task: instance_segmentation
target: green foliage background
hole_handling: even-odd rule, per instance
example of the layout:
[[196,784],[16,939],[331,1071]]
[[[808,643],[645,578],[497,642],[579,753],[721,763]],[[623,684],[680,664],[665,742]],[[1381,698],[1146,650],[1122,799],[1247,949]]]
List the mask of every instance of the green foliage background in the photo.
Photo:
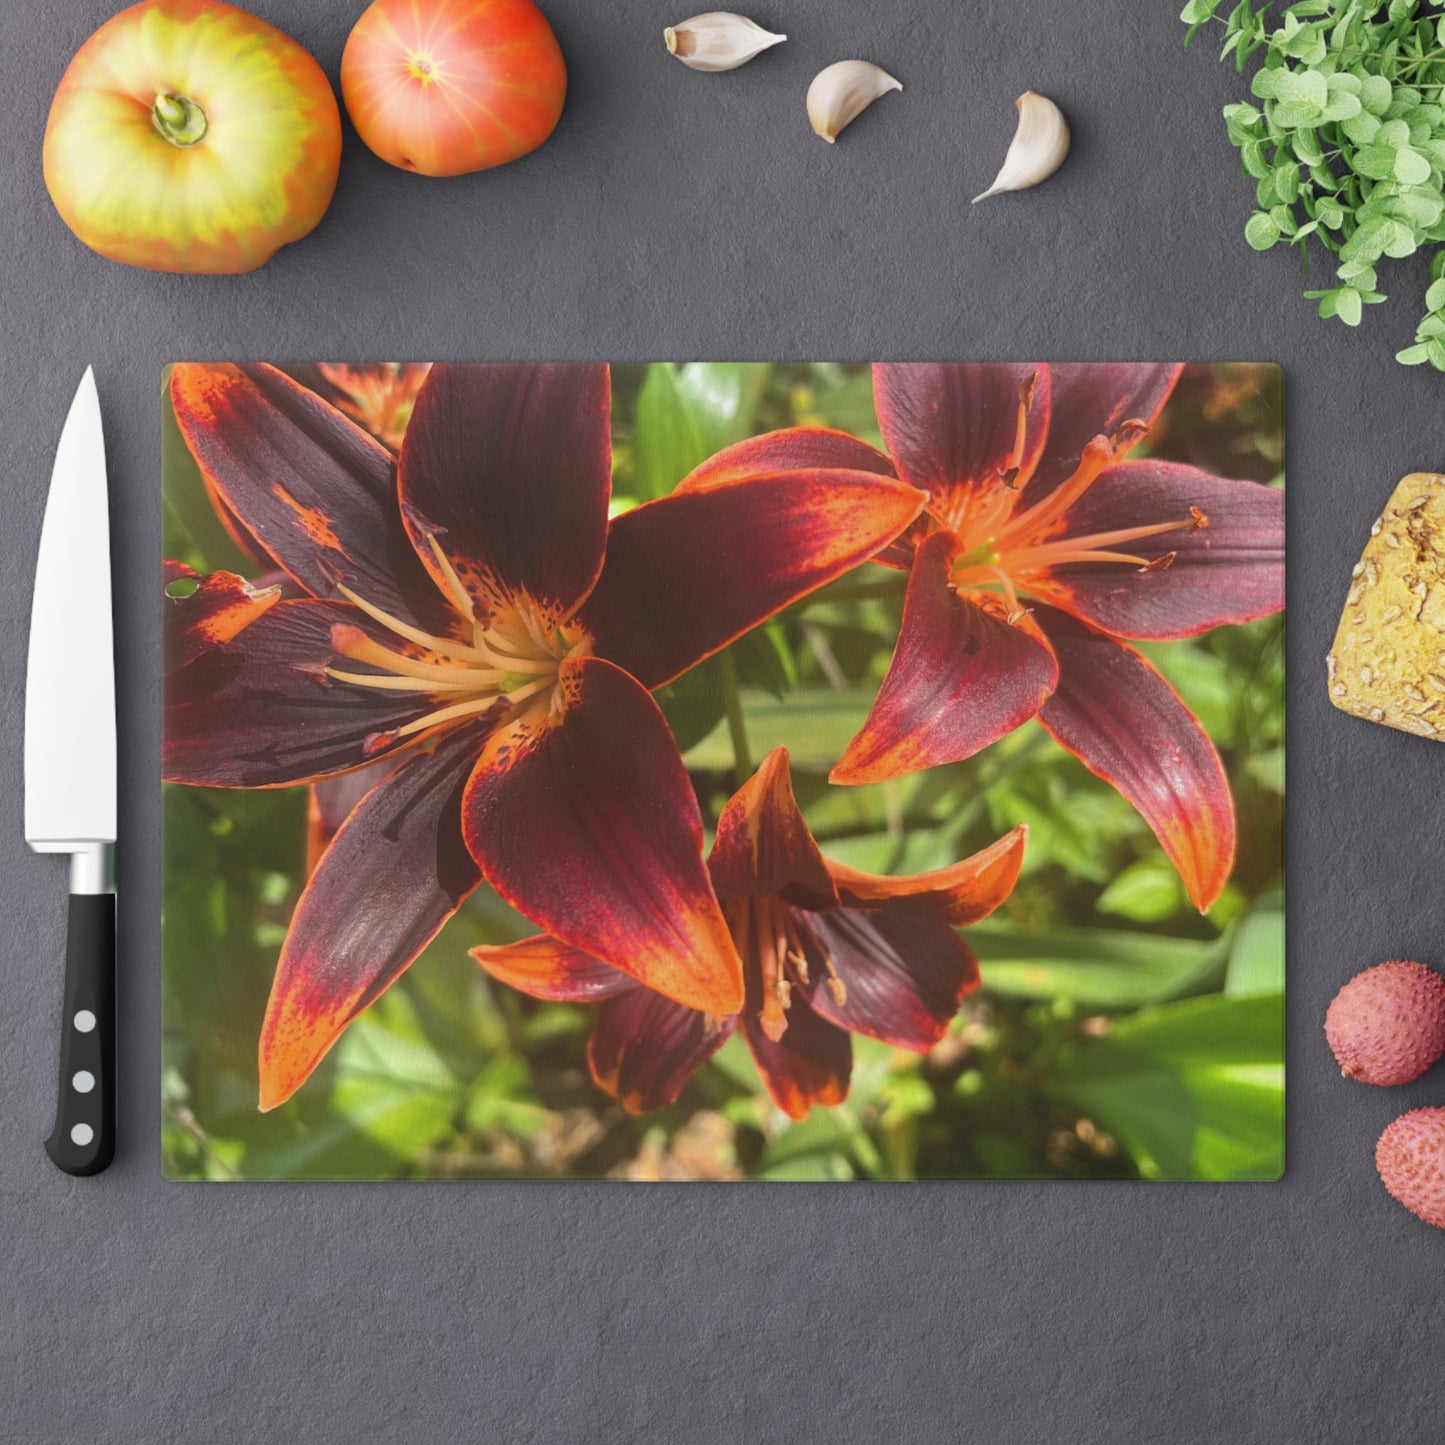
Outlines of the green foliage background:
[[[573,1177],[809,1179],[975,1177],[1275,1179],[1283,1169],[1283,666],[1281,618],[1144,648],[1203,722],[1225,758],[1240,815],[1240,856],[1232,883],[1206,919],[1195,913],[1151,833],[1132,808],[1031,723],[969,761],[878,787],[830,788],[825,773],[862,720],[889,658],[901,606],[899,575],[871,565],[794,608],[659,695],[711,820],[734,787],[736,728],[744,729],[754,762],[779,741],[789,745],[800,803],[827,854],[872,871],[913,872],[945,865],[1025,820],[1032,830],[1022,879],[1005,908],[967,933],[985,980],[935,1051],[918,1057],[857,1036],[850,1100],[794,1125],[769,1104],[738,1035],[696,1077],[672,1109],[631,1118],[592,1085],[585,1066],[588,1010],[533,1002],[491,982],[467,957],[467,948],[535,931],[483,886],[395,987],[352,1026],[297,1097],[268,1116],[256,1111],[256,1041],[279,947],[304,878],[306,792],[164,788],[163,1152],[166,1175],[180,1179]],[[614,368],[615,506],[660,496],[718,446],[782,425],[831,424],[880,444],[866,366],[662,363]],[[1281,374],[1271,366],[1190,367],[1145,449],[1228,475],[1281,484]],[[218,523],[168,412],[164,442],[165,552],[201,570],[253,571]],[[724,715],[733,677],[742,717]]]

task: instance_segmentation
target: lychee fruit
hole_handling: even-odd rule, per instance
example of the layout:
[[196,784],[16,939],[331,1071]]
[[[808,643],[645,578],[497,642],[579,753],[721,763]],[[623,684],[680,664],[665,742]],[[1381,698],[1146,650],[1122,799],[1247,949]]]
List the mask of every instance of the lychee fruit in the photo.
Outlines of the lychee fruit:
[[1409,961],[1388,961],[1360,972],[1338,992],[1328,1009],[1325,1026],[1328,1042],[1345,1076],[1373,1085],[1399,1085],[1420,1077],[1445,1054],[1445,978],[1421,963]]
[[1424,1222],[1445,1229],[1445,1108],[1429,1107],[1412,1110],[1397,1118],[1382,1133],[1376,1147],[1376,1167],[1387,1192]]

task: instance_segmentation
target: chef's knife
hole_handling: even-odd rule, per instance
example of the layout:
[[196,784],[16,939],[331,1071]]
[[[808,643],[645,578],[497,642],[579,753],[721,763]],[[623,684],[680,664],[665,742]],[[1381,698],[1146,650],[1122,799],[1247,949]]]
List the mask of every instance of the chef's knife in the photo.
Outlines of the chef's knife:
[[25,720],[25,833],[32,850],[71,855],[69,914],[57,1121],[45,1149],[54,1163],[70,1175],[91,1175],[106,1169],[113,1157],[115,1141],[115,915],[113,857],[117,828],[117,764],[108,495],[101,416],[93,372],[87,368],[72,404],[58,447],[41,535],[30,631]]

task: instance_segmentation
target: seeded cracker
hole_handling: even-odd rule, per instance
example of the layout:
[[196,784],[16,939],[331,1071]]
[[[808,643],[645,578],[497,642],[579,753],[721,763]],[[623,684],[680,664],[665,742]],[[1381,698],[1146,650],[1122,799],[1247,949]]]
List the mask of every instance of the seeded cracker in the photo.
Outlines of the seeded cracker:
[[1442,738],[1445,727],[1445,474],[1415,473],[1402,479],[1380,518],[1374,524],[1360,561],[1356,566],[1327,667],[1330,697],[1336,706],[1347,713],[1421,736]]

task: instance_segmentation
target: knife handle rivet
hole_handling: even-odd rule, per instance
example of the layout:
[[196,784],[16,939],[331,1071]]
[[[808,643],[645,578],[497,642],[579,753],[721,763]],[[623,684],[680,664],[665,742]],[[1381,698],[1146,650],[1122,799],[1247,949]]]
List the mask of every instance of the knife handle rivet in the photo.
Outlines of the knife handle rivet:
[[72,1077],[72,1086],[78,1092],[84,1094],[89,1093],[94,1089],[96,1081],[94,1076],[90,1071],[80,1070]]
[[78,1123],[70,1129],[70,1137],[73,1143],[79,1146],[87,1146],[94,1140],[94,1130],[89,1124]]
[[95,1030],[97,1023],[96,1015],[90,1010],[82,1009],[75,1014],[73,1022],[76,1029],[82,1033],[89,1033]]

